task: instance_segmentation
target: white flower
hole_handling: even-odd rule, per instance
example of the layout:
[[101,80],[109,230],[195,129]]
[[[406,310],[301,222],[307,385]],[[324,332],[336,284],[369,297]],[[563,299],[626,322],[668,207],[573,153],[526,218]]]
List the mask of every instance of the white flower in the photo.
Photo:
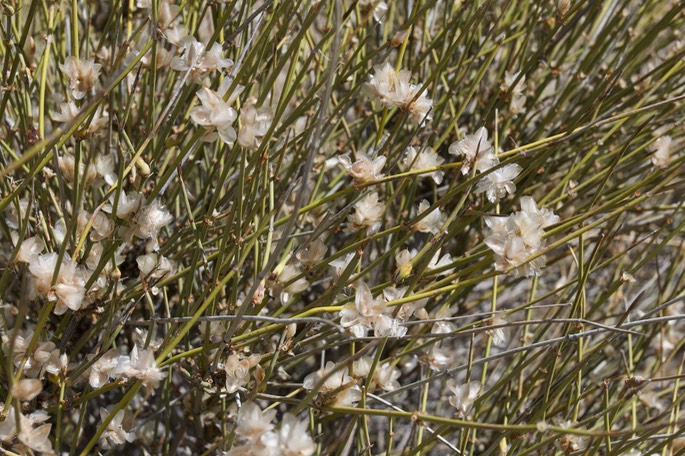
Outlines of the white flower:
[[298,265],[288,264],[283,269],[278,275],[276,280],[273,285],[274,288],[279,295],[282,304],[286,304],[294,294],[298,294],[308,289],[310,284],[302,275],[302,271]]
[[96,389],[102,387],[108,382],[109,378],[114,377],[114,373],[118,367],[120,355],[116,350],[110,349],[105,353],[96,361],[92,364],[89,376],[89,382],[91,386]]
[[355,253],[349,253],[342,257],[337,259],[330,262],[329,265],[333,270],[333,273],[336,278],[340,278],[344,271],[348,266],[354,257]]
[[58,315],[64,314],[68,308],[75,311],[80,310],[85,294],[85,280],[80,269],[75,262],[66,256],[62,260],[56,282],[52,286],[52,279],[57,266],[58,254],[53,252],[35,257],[33,262],[29,264],[29,270],[35,278],[35,288],[37,292],[52,301],[57,301],[53,312]]
[[69,123],[77,117],[79,110],[74,101],[69,101],[66,103],[60,103],[60,113],[52,113],[52,118],[56,121],[62,123]]
[[[532,197],[522,197],[521,202],[521,211],[514,213],[507,217],[485,217],[485,221],[492,233],[485,238],[486,245],[492,249],[496,257],[496,269],[505,270],[512,267],[517,269],[527,261],[528,257],[535,255],[544,247],[543,237],[544,233],[543,228],[558,222],[560,218],[547,209],[539,209]],[[530,274],[537,274],[544,265],[544,259],[541,255],[528,263]]]
[[[120,445],[126,442],[133,442],[135,438],[135,434],[131,432],[126,432],[123,427],[122,423],[125,417],[125,410],[120,410],[108,424],[107,427],[100,437],[103,444],[103,448],[109,449],[116,445]],[[111,412],[100,406],[100,417],[103,422],[107,419]]]
[[502,347],[506,345],[509,340],[509,329],[503,325],[507,325],[507,320],[498,317],[493,319],[491,324],[494,326],[500,326],[502,327],[493,328],[486,330],[487,334],[492,338],[492,343],[496,346]]
[[526,101],[526,96],[523,91],[526,88],[525,83],[526,78],[523,75],[515,85],[513,85],[514,81],[519,77],[520,72],[512,73],[514,72],[505,71],[505,81],[501,85],[501,90],[505,92],[509,91],[511,88],[511,97],[510,112],[515,115],[522,112]]
[[130,364],[127,366],[124,362],[123,365],[124,373],[127,377],[133,377],[141,380],[144,386],[148,389],[158,388],[160,381],[167,375],[161,371],[157,365],[154,355],[151,350],[147,349],[139,350],[137,346],[134,346],[130,358]]
[[[393,391],[401,386],[397,380],[401,375],[400,371],[392,363],[385,363],[376,366],[373,377],[367,387],[369,391],[372,391],[379,387],[385,391]],[[371,357],[363,357],[353,363],[354,375],[360,377],[368,377],[373,361]]]
[[427,364],[430,369],[434,371],[441,371],[445,369],[449,366],[450,361],[450,357],[449,352],[445,349],[441,348],[437,345],[433,345],[430,350],[419,359],[425,364]]
[[176,272],[177,268],[176,262],[172,261],[160,254],[152,253],[139,256],[136,259],[137,264],[142,276],[148,279],[160,279],[172,275]]
[[[58,164],[60,172],[67,182],[72,183],[76,177],[76,169],[77,169],[75,157],[69,153],[65,153],[64,155],[58,157]],[[78,174],[79,184],[84,184],[89,187],[94,182],[97,177],[97,172],[95,168],[92,164],[87,164],[82,161],[78,162]]]
[[45,411],[37,411],[26,416],[19,412],[17,421],[17,413],[12,405],[7,412],[5,420],[0,425],[0,440],[7,442],[11,442],[16,437],[25,445],[29,448],[35,451],[47,453],[53,453],[52,444],[49,439],[49,435],[51,430],[51,424],[44,424],[34,428],[33,426],[46,421],[49,417]]
[[674,144],[671,136],[665,135],[658,138],[651,144],[650,149],[653,152],[650,158],[654,166],[658,168],[664,168],[668,166],[671,160],[672,151]]
[[12,387],[11,391],[11,395],[21,401],[29,401],[35,398],[42,390],[42,382],[37,379],[22,379],[15,383]]
[[[418,232],[431,233],[435,234],[439,232],[444,222],[444,217],[439,208],[435,208],[415,224],[414,227]],[[430,203],[425,199],[420,202],[418,209],[418,214],[421,215],[425,213],[430,207]]]
[[432,107],[432,101],[428,99],[425,89],[419,94],[419,86],[409,83],[411,73],[405,70],[396,72],[390,64],[386,62],[383,66],[376,66],[374,75],[370,76],[370,80],[364,87],[365,92],[372,98],[375,98],[388,107],[399,107],[409,113],[413,120],[420,122],[426,119],[431,119],[427,115]]
[[173,70],[184,72],[190,71],[190,79],[196,82],[200,82],[201,78],[207,73],[232,67],[233,61],[222,58],[222,46],[215,42],[210,50],[206,50],[204,44],[197,41],[194,37],[189,35],[181,41],[181,46],[184,52],[181,57],[174,57],[170,65]]
[[325,394],[335,390],[340,390],[332,400],[331,405],[350,406],[354,406],[361,398],[361,389],[355,383],[354,379],[348,375],[348,371],[347,367],[335,370],[336,366],[335,363],[329,361],[323,368],[305,377],[303,384],[304,388],[311,391],[325,378],[318,390],[321,394]]
[[356,152],[356,161],[352,162],[348,154],[341,155],[339,158],[340,163],[353,178],[355,185],[374,182],[381,179],[385,176],[381,171],[386,162],[386,156],[380,156],[373,159],[368,155],[362,152]]
[[225,144],[233,144],[237,138],[237,134],[233,127],[233,124],[237,118],[237,112],[231,106],[241,91],[242,87],[235,91],[227,101],[224,101],[224,95],[227,91],[231,83],[231,79],[225,78],[218,91],[214,91],[207,88],[203,87],[198,90],[197,95],[201,102],[202,106],[195,107],[190,110],[191,117],[194,122],[208,130],[205,140],[209,141],[213,141],[218,135]]
[[[452,263],[452,259],[449,253],[440,256],[441,250],[442,249],[438,249],[433,256],[431,260],[427,266],[427,269],[431,270],[443,268],[447,266]],[[439,275],[447,275],[453,272],[455,268],[451,268],[440,272]]]
[[522,169],[518,164],[509,164],[488,174],[481,179],[476,186],[475,193],[478,194],[485,192],[488,200],[493,203],[497,202],[508,194],[514,194],[516,190],[516,185],[512,182],[520,173]]
[[323,259],[326,253],[328,247],[320,239],[316,239],[307,245],[299,249],[296,254],[296,258],[304,265],[311,266],[317,263]]
[[370,234],[375,232],[380,228],[385,211],[385,207],[383,203],[379,201],[379,197],[378,193],[374,192],[367,195],[355,204],[355,212],[347,217],[352,231],[360,230],[366,228]]
[[[404,170],[417,171],[437,167],[444,163],[445,159],[439,156],[432,148],[428,147],[424,148],[418,152],[415,148],[410,146],[406,149],[406,154],[402,162]],[[432,178],[437,185],[441,184],[444,176],[444,171],[438,170],[423,175],[423,176]]]
[[258,365],[261,359],[261,355],[257,354],[244,357],[236,353],[235,353],[228,356],[224,368],[227,375],[225,385],[228,393],[234,393],[247,384],[250,378],[250,370],[254,367]]
[[20,247],[16,257],[16,261],[20,262],[31,263],[35,262],[39,254],[44,250],[45,246],[44,242],[38,237],[34,236],[35,237],[25,238]]
[[269,110],[265,109],[256,109],[252,103],[248,102],[247,104],[241,107],[240,116],[240,127],[238,135],[238,143],[242,146],[251,149],[257,149],[260,145],[263,138],[268,131],[271,125],[271,114]]
[[237,426],[235,432],[238,436],[249,439],[253,441],[257,441],[264,434],[272,430],[275,426],[271,423],[277,412],[273,409],[263,413],[258,405],[253,402],[246,402],[242,407],[238,415]]
[[118,178],[115,168],[114,154],[99,154],[96,159],[96,171],[108,185],[113,185]]
[[71,56],[66,58],[65,63],[59,65],[60,69],[70,81],[70,87],[73,97],[78,100],[82,99],[94,86],[99,76],[101,68],[101,64],[96,64],[93,59],[83,60]]
[[369,329],[373,329],[376,336],[395,336],[399,337],[406,334],[406,328],[399,326],[399,323],[389,315],[389,310],[385,302],[380,299],[374,299],[368,286],[365,282],[359,281],[355,295],[355,303],[346,304],[340,312],[341,318],[341,325],[346,328],[356,337],[365,337]]
[[316,450],[317,446],[312,439],[308,431],[308,425],[306,421],[300,421],[293,414],[287,413],[283,416],[278,433],[279,447],[281,452],[281,456],[311,456]]
[[469,383],[459,385],[454,379],[447,380],[447,386],[453,394],[449,399],[450,404],[456,408],[456,412],[458,416],[465,418],[471,410],[473,403],[480,393],[482,388],[480,382],[476,381],[472,381]]
[[[93,219],[91,227],[93,231],[90,232],[90,239],[96,242],[110,237],[114,230],[114,223],[110,220],[108,216],[98,211],[92,218]],[[79,231],[84,232],[88,222],[91,218],[91,214],[87,211],[83,210],[80,211],[77,219]]]
[[461,169],[463,175],[468,175],[473,165],[478,171],[483,172],[497,165],[499,161],[492,146],[488,140],[488,132],[483,126],[474,134],[468,135],[463,139],[453,143],[449,147],[449,154],[465,157]]

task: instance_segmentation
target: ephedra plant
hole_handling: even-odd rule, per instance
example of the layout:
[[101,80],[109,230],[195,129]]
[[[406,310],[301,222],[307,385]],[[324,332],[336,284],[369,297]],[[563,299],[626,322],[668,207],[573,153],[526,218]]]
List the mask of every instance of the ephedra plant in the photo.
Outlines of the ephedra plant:
[[685,143],[685,9],[680,1],[648,0],[509,1],[380,0],[3,0],[0,21],[0,335],[0,447],[5,454],[356,455],[550,455],[555,454],[674,455],[683,449],[683,351]]

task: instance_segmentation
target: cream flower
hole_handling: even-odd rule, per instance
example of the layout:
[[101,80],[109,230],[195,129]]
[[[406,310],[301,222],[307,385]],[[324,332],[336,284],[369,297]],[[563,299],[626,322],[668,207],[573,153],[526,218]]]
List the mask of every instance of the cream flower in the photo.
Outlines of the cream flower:
[[348,154],[341,155],[339,158],[340,163],[353,178],[356,185],[375,182],[383,178],[384,175],[381,171],[387,160],[385,156],[380,156],[373,159],[368,155],[362,152],[356,152],[356,161],[352,162]]
[[469,383],[463,384],[459,384],[453,379],[447,380],[447,386],[453,394],[450,396],[449,400],[450,404],[456,408],[456,413],[460,418],[466,418],[471,409],[475,400],[482,390],[482,385],[477,381],[472,381]]
[[290,413],[286,413],[283,417],[278,432],[279,447],[281,456],[312,456],[318,447],[309,434],[307,422],[298,420],[295,416]]
[[130,358],[130,363],[127,365],[120,357],[118,369],[126,376],[136,378],[142,381],[143,385],[148,389],[153,389],[158,387],[161,380],[165,378],[166,374],[159,369],[153,354],[151,350],[147,349],[140,349],[134,345]]
[[235,353],[228,356],[224,368],[226,375],[226,380],[225,385],[228,393],[234,393],[249,383],[250,375],[250,370],[254,367],[258,365],[261,359],[261,355],[257,354],[244,357],[236,353]]
[[650,149],[653,152],[650,158],[654,166],[658,168],[664,168],[668,166],[671,160],[672,151],[674,144],[672,137],[668,135],[665,135],[658,138],[651,144]]
[[257,441],[264,434],[274,429],[274,425],[271,423],[277,412],[273,409],[263,413],[258,405],[253,402],[246,402],[239,411],[235,432],[238,436],[249,439],[253,441]]
[[42,382],[37,379],[22,379],[15,383],[12,387],[11,391],[11,395],[21,401],[29,401],[35,398],[42,390]]
[[35,262],[37,258],[45,248],[44,243],[39,237],[35,236],[33,237],[27,238],[22,242],[18,252],[15,260],[18,262],[22,262],[31,264]]
[[293,295],[301,293],[309,288],[309,283],[302,275],[302,271],[298,265],[288,264],[283,269],[278,275],[276,281],[272,284],[279,296],[281,303],[286,304]]
[[213,141],[218,135],[225,144],[233,144],[237,138],[237,134],[233,126],[233,124],[237,118],[237,112],[231,106],[239,94],[242,90],[241,86],[235,91],[227,101],[224,101],[224,96],[230,86],[231,80],[227,77],[222,83],[217,92],[204,87],[198,90],[197,95],[203,105],[190,110],[191,119],[197,124],[207,129],[208,133],[205,137],[205,141]]
[[[414,225],[414,229],[420,232],[437,234],[440,230],[445,218],[439,208],[435,208],[426,215]],[[430,203],[424,199],[419,204],[418,211],[419,215],[424,214],[430,207]]]
[[475,190],[475,194],[485,193],[488,200],[493,203],[497,202],[508,194],[514,194],[516,190],[516,185],[512,182],[520,173],[522,169],[518,164],[509,164],[488,174],[481,179],[478,183]]
[[364,281],[359,281],[355,295],[355,302],[346,304],[340,312],[341,320],[341,325],[356,337],[366,337],[368,331],[373,329],[376,336],[387,336],[400,337],[406,334],[406,328],[399,325],[399,322],[390,316],[388,307],[383,300],[374,298],[368,285]]
[[498,159],[492,146],[488,140],[488,132],[483,126],[474,134],[468,135],[463,139],[453,143],[449,147],[449,153],[453,155],[464,157],[463,163],[461,169],[463,176],[468,174],[474,166],[478,171],[482,172],[486,171],[499,163]]
[[59,65],[60,69],[70,81],[70,88],[73,97],[78,100],[82,99],[95,85],[100,73],[101,65],[94,63],[94,59],[82,60],[71,56],[66,59],[64,63]]
[[350,225],[350,231],[356,231],[366,228],[369,233],[374,233],[380,228],[385,211],[385,207],[383,203],[379,201],[379,196],[377,192],[372,192],[354,204],[355,212],[347,217]]
[[271,113],[267,108],[259,109],[255,108],[250,101],[241,108],[240,115],[240,127],[238,135],[238,144],[249,149],[258,149],[263,138],[268,131],[271,125]]
[[[110,449],[114,446],[123,444],[126,442],[133,442],[135,438],[135,434],[132,432],[127,432],[123,427],[122,423],[125,417],[125,410],[120,410],[108,424],[104,432],[101,434],[100,439],[105,449]],[[111,412],[100,406],[100,417],[103,422],[107,419]]]
[[523,111],[525,106],[526,98],[524,91],[526,87],[525,82],[526,78],[523,75],[518,82],[513,86],[514,82],[519,76],[521,72],[514,72],[505,71],[505,80],[501,85],[501,90],[505,92],[511,90],[511,95],[510,112],[515,115]]
[[420,87],[409,82],[411,75],[409,71],[404,70],[396,72],[392,66],[387,62],[382,66],[376,66],[374,75],[370,76],[369,82],[365,84],[364,89],[368,96],[379,100],[380,102],[389,107],[398,107],[408,112],[414,121],[420,122],[431,117],[426,117],[432,106],[432,101],[428,98],[425,89],[419,93]]
[[[319,385],[318,393],[325,395],[335,390],[338,391],[335,397],[331,398],[327,398],[330,405],[349,406],[355,406],[357,402],[361,399],[361,390],[352,377],[348,375],[348,368],[336,369],[335,363],[328,361],[324,368],[306,376],[303,382],[303,387],[310,391]],[[318,384],[323,380],[322,385]]]
[[187,36],[180,43],[183,53],[181,57],[174,57],[171,62],[171,69],[181,72],[189,72],[189,76],[192,81],[199,82],[208,73],[229,68],[233,66],[233,60],[222,58],[222,46],[215,42],[210,50],[206,50],[204,44],[200,43],[192,36]]
[[[539,209],[532,197],[522,197],[521,202],[521,211],[514,213],[507,217],[485,217],[485,221],[491,232],[485,239],[485,243],[492,249],[496,257],[496,268],[501,271],[512,267],[517,269],[524,264],[530,256],[537,254],[545,246],[542,237],[544,233],[543,228],[558,222],[560,218],[547,209]],[[538,274],[544,265],[544,258],[540,256],[528,262],[529,274]]]
[[299,249],[296,254],[296,258],[305,266],[311,266],[317,263],[322,260],[325,256],[328,247],[320,239],[316,239],[307,245]]
[[75,311],[80,310],[85,294],[85,280],[76,263],[67,257],[63,258],[59,270],[56,282],[52,286],[52,280],[58,261],[58,254],[55,252],[37,256],[29,266],[29,270],[35,278],[35,288],[39,295],[43,295],[51,301],[57,301],[53,312],[58,315],[64,314],[68,308]]
[[[404,170],[408,170],[417,171],[436,167],[444,163],[445,159],[441,157],[431,148],[427,147],[417,152],[415,148],[411,146],[407,148],[405,156],[402,162]],[[442,183],[444,175],[443,171],[438,170],[421,175],[427,177],[431,177],[437,185]]]

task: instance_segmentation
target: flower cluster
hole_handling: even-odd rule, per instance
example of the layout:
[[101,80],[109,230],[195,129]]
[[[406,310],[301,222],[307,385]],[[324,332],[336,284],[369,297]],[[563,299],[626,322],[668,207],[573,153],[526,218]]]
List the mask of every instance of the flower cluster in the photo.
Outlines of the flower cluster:
[[545,263],[544,257],[538,253],[545,247],[543,238],[544,232],[543,228],[559,222],[559,217],[547,209],[539,209],[532,197],[521,197],[521,210],[506,217],[488,216],[485,221],[491,232],[486,238],[485,243],[495,252],[497,269],[503,271],[513,268],[517,269],[527,263],[529,274],[539,274]]
[[369,81],[364,87],[367,94],[372,98],[377,99],[386,106],[391,107],[398,107],[408,112],[412,119],[418,122],[422,122],[427,119],[430,120],[429,114],[433,104],[431,100],[427,97],[426,90],[420,90],[420,87],[409,82],[412,73],[405,70],[397,71],[387,62],[384,65],[375,67],[375,73],[370,77]]

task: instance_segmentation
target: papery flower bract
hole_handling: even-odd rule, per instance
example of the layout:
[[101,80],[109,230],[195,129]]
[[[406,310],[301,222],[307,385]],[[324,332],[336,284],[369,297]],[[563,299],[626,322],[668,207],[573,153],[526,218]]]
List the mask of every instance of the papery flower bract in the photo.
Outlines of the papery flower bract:
[[[521,197],[521,211],[513,213],[506,218],[493,216],[485,217],[485,221],[491,232],[485,239],[486,245],[492,249],[496,257],[496,269],[505,270],[510,267],[518,269],[529,257],[538,253],[544,246],[542,237],[544,233],[543,228],[558,222],[560,218],[547,209],[539,209],[532,197]],[[539,273],[544,264],[544,257],[539,256],[528,263],[530,273]]]
[[244,357],[237,353],[235,353],[228,356],[224,366],[224,369],[226,373],[226,380],[225,385],[228,393],[234,393],[247,384],[250,378],[250,370],[254,367],[258,365],[261,359],[261,355],[256,354]]
[[[444,217],[439,208],[435,208],[426,215],[414,225],[414,229],[420,232],[437,234],[444,223]],[[430,207],[430,203],[424,199],[419,203],[418,212],[419,215],[424,214]]]
[[20,380],[12,386],[11,391],[11,395],[21,401],[29,401],[35,398],[42,390],[42,382],[37,379],[25,379]]
[[[428,147],[421,149],[418,153],[415,147],[408,147],[402,163],[405,170],[410,170],[414,171],[437,167],[444,163],[445,159],[439,156],[432,148]],[[439,170],[423,174],[423,176],[432,178],[437,185],[441,184],[444,176],[444,171]]]
[[118,367],[120,354],[115,349],[110,349],[92,364],[89,375],[89,383],[92,388],[96,389],[101,387],[108,383],[110,377],[114,377],[114,373]]
[[243,90],[240,85],[226,102],[223,98],[231,83],[231,79],[225,78],[218,91],[214,91],[207,88],[203,87],[198,90],[197,95],[203,106],[192,107],[190,111],[190,116],[194,122],[208,130],[205,140],[209,141],[213,141],[218,135],[224,143],[231,145],[236,141],[237,137],[233,124],[237,118],[237,112],[231,106],[239,94]]
[[255,441],[259,439],[264,434],[274,429],[274,425],[271,423],[275,416],[277,411],[273,409],[263,413],[258,405],[253,402],[246,402],[242,407],[238,415],[237,424],[235,431],[236,435]]
[[[317,371],[306,376],[303,382],[303,387],[308,390],[312,390],[318,385],[320,394],[325,394],[335,390],[340,390],[332,400],[332,405],[347,406],[355,406],[357,402],[361,399],[361,389],[355,383],[354,379],[348,375],[348,371],[347,367],[336,370],[336,364],[330,361],[326,363],[325,367]],[[321,386],[319,383],[325,378]]]
[[325,255],[328,248],[324,242],[319,239],[317,239],[303,247],[298,250],[296,254],[296,258],[305,266],[311,266],[317,263],[323,259]]
[[[125,431],[122,424],[125,417],[125,410],[120,410],[117,413],[108,424],[104,432],[101,434],[100,439],[103,445],[103,448],[110,449],[114,446],[123,444],[126,442],[133,442],[135,438],[135,433]],[[100,406],[100,417],[103,422],[107,419],[110,414],[110,411]]]
[[335,278],[339,278],[343,273],[350,263],[354,257],[355,253],[349,253],[342,257],[337,259],[330,262],[329,265],[333,270],[333,274]]
[[238,144],[249,149],[258,149],[263,138],[268,131],[271,125],[271,113],[267,108],[257,109],[250,101],[241,107],[239,121],[240,119],[240,126],[238,134]]
[[281,303],[286,304],[294,294],[298,294],[308,289],[310,284],[302,275],[301,269],[298,265],[292,264],[287,264],[278,275],[276,279],[273,283],[273,287],[279,295]]
[[475,134],[468,135],[463,139],[453,143],[449,147],[449,154],[464,157],[461,169],[463,175],[468,175],[472,167],[481,172],[486,171],[499,163],[499,161],[492,146],[488,140],[488,133],[485,127],[481,127]]
[[94,59],[83,60],[71,56],[66,58],[65,62],[59,65],[60,69],[70,81],[70,88],[73,97],[78,100],[82,99],[95,85],[100,73],[101,68],[100,64],[94,63]]
[[62,315],[69,309],[76,311],[80,309],[85,295],[85,280],[81,272],[74,261],[67,257],[63,258],[59,270],[56,282],[52,286],[52,279],[57,266],[58,258],[58,254],[54,252],[35,257],[29,265],[29,270],[35,278],[35,288],[38,293],[44,296],[51,301],[57,301],[53,312],[57,315]]
[[[379,387],[385,391],[393,391],[401,386],[397,380],[401,375],[399,369],[390,363],[383,363],[376,366],[373,377],[367,387],[368,391],[372,391]],[[368,377],[373,361],[373,359],[369,357],[363,357],[356,361],[355,360],[353,367],[355,376],[362,377]]]
[[348,330],[356,337],[365,337],[369,329],[373,329],[376,336],[387,336],[400,337],[406,334],[406,328],[401,326],[395,319],[388,315],[389,311],[385,302],[379,299],[374,299],[368,286],[365,282],[359,280],[355,296],[355,302],[346,304],[340,312],[341,318],[341,325]]
[[364,89],[368,96],[377,99],[385,105],[389,107],[400,107],[409,113],[413,120],[420,122],[426,119],[431,119],[427,115],[432,107],[432,101],[427,97],[426,90],[419,92],[420,87],[409,82],[411,75],[410,71],[402,70],[398,72],[387,62],[384,65],[375,67],[375,73],[370,76],[369,82],[364,85]]
[[182,39],[180,43],[183,53],[181,57],[174,57],[171,62],[170,67],[174,70],[181,72],[189,72],[189,76],[192,81],[200,82],[203,76],[210,72],[226,69],[233,66],[233,60],[222,58],[222,46],[218,43],[214,43],[211,49],[207,50],[204,45],[196,40],[193,36],[189,35]]
[[475,190],[475,194],[485,193],[488,200],[493,203],[497,202],[508,194],[514,194],[516,190],[516,185],[512,182],[520,173],[522,169],[518,164],[510,164],[494,171],[483,177],[478,183]]
[[341,155],[339,158],[340,163],[353,178],[356,185],[375,182],[385,177],[381,171],[386,162],[386,156],[380,156],[373,159],[368,155],[362,152],[357,152],[355,161],[353,162],[348,154]]
[[665,135],[658,138],[651,144],[650,149],[653,152],[650,157],[651,161],[656,168],[664,168],[668,166],[671,160],[673,144],[672,136]]
[[295,416],[290,413],[286,413],[283,417],[278,432],[279,447],[281,456],[310,456],[314,454],[317,448],[316,444],[311,437],[308,431],[308,426],[307,422],[298,420]]
[[123,365],[123,374],[129,377],[134,377],[141,381],[147,389],[153,389],[158,387],[160,381],[166,377],[165,373],[161,371],[157,365],[154,355],[150,349],[139,349],[136,344],[131,353],[129,366]]
[[456,413],[460,418],[466,418],[471,409],[475,400],[481,392],[482,386],[479,381],[473,381],[463,384],[459,384],[453,379],[447,380],[447,386],[453,394],[449,399],[450,404],[456,408]]
[[38,257],[45,248],[45,243],[39,237],[36,236],[24,239],[19,248],[17,255],[15,259],[17,262],[32,263],[36,261]]
[[385,206],[379,199],[378,193],[372,192],[354,204],[355,212],[347,217],[351,230],[355,231],[366,228],[369,233],[374,233],[380,228],[385,211]]
[[505,71],[505,80],[501,85],[501,90],[505,92],[511,90],[511,95],[510,112],[515,115],[522,112],[525,106],[526,98],[524,91],[526,87],[525,83],[526,77],[522,76],[514,86],[513,84],[519,76],[521,72],[513,72]]

